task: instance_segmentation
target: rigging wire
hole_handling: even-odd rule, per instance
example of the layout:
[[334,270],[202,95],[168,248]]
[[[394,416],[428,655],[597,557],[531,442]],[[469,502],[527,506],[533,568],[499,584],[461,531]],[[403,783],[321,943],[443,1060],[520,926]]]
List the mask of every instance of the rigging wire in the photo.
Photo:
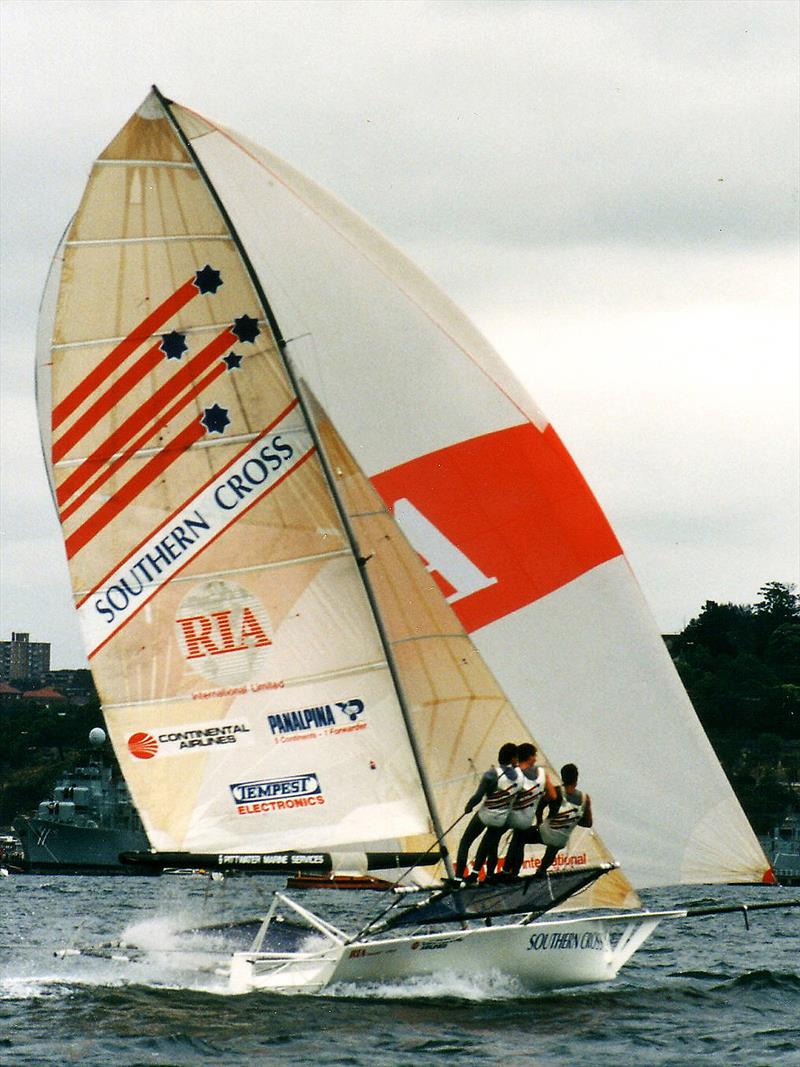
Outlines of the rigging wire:
[[[383,891],[383,895],[394,892],[398,887],[403,879],[421,864],[422,858],[431,852],[436,846],[441,844],[443,853],[447,856],[447,850],[444,839],[469,812],[462,812],[452,824],[441,833],[421,856],[394,881],[391,886]],[[354,935],[348,939],[348,943],[357,940],[366,933],[396,905],[397,901],[393,899],[390,904],[374,917]]]

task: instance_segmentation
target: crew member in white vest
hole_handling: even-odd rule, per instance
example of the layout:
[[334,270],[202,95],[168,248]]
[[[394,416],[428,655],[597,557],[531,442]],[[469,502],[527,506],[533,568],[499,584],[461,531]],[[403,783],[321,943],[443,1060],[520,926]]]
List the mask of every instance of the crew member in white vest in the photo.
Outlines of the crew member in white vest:
[[486,862],[487,882],[506,881],[507,876],[495,872],[499,844],[502,836],[508,829],[527,830],[532,826],[541,805],[547,801],[555,802],[559,799],[556,787],[546,769],[536,764],[537,749],[531,742],[525,742],[518,746],[518,768],[522,773],[521,788],[514,794],[506,822],[500,827],[489,826],[480,842],[473,869],[479,871]]
[[[523,775],[517,769],[517,745],[509,742],[500,747],[497,765],[483,773],[476,791],[466,804],[465,813],[471,812],[477,803],[481,805],[468,824],[459,844],[455,871],[457,879],[465,877],[467,860],[470,847],[477,837],[489,827],[504,827],[515,795],[521,787]],[[473,865],[473,869],[467,878],[467,882],[477,882],[480,867]]]
[[523,859],[525,843],[542,843],[546,846],[544,855],[534,877],[544,877],[559,851],[565,848],[576,826],[592,827],[593,820],[590,796],[577,789],[578,769],[574,763],[568,763],[561,768],[562,785],[558,791],[558,802],[549,804],[547,813],[538,825],[526,830],[515,830],[504,864],[504,872],[512,878],[518,875]]

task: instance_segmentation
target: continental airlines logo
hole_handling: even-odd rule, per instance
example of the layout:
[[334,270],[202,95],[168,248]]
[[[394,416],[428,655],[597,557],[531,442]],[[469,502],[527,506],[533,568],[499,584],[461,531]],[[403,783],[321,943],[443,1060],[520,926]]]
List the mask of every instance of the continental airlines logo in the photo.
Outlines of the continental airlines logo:
[[231,784],[229,787],[239,815],[263,814],[324,804],[325,800],[317,774],[312,772],[274,779]]
[[136,759],[147,760],[162,756],[178,755],[193,751],[212,749],[218,746],[226,746],[247,743],[251,740],[249,726],[243,722],[221,721],[187,726],[180,729],[156,733],[138,731],[130,735],[127,740],[129,754]]

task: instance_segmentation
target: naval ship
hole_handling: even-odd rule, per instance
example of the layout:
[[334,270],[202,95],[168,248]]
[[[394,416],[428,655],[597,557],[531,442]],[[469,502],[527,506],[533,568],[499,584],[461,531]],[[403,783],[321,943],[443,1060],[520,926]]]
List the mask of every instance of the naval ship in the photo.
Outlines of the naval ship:
[[760,839],[772,864],[778,882],[783,885],[800,885],[800,810],[786,815],[782,821],[767,835]]
[[88,737],[95,752],[86,765],[64,773],[54,787],[52,797],[41,802],[33,815],[16,817],[14,828],[22,843],[23,869],[30,873],[98,874],[151,874],[149,869],[120,864],[120,852],[149,850],[149,842],[124,782],[113,774],[112,768],[104,762],[98,751],[106,741],[105,731],[95,727]]

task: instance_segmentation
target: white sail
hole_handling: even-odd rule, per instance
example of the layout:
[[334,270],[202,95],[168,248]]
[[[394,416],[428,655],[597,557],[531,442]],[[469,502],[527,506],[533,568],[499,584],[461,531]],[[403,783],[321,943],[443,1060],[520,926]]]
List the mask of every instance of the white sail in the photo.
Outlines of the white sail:
[[[43,419],[78,613],[112,741],[152,844],[163,851],[226,851],[325,848],[430,832],[431,822],[392,678],[353,554],[322,473],[316,448],[243,262],[223,217],[157,101],[150,100],[98,158],[52,275],[60,284],[50,339],[50,375],[40,368],[40,399],[52,392],[52,417]],[[49,285],[42,320],[52,303]]]
[[178,107],[173,110],[228,212],[266,292],[292,358],[355,457],[433,572],[474,644],[516,710],[553,759],[576,761],[609,845],[637,887],[684,882],[757,881],[770,878],[769,865],[700,726],[610,527],[553,429],[485,341],[453,305],[410,262],[351,211],[279,159],[240,136]]
[[[40,358],[42,384],[52,387],[52,420],[43,419],[78,611],[115,748],[154,846],[162,851],[236,851],[325,848],[397,839],[416,849],[434,845],[431,804],[450,824],[503,740],[537,739],[554,762],[577,761],[604,840],[637,887],[682,881],[760,881],[769,867],[696,718],[607,521],[553,429],[479,333],[424,276],[361,219],[267,151],[153,93],[97,161],[52,278],[60,280],[49,358]],[[631,902],[630,885],[621,875],[604,878],[608,903]],[[602,839],[584,835],[585,862],[609,856]]]
[[[365,557],[376,608],[382,620],[387,646],[393,656],[410,722],[442,825],[455,827],[445,840],[451,854],[456,854],[463,827],[458,821],[478,784],[480,771],[494,763],[500,746],[513,737],[517,742],[530,739],[529,731],[495,679],[420,555],[415,551],[374,488],[317,404],[312,404],[323,447],[330,461],[341,503],[352,524],[361,554]],[[615,870],[592,884],[563,906],[584,908],[636,906],[639,900],[623,873]],[[596,867],[613,859],[598,831],[578,828],[570,838],[569,848],[560,852],[556,863],[565,868]],[[426,846],[421,840],[407,840],[404,847],[411,850]],[[542,751],[536,760],[558,778]],[[544,849],[534,846],[529,862],[534,866]]]

